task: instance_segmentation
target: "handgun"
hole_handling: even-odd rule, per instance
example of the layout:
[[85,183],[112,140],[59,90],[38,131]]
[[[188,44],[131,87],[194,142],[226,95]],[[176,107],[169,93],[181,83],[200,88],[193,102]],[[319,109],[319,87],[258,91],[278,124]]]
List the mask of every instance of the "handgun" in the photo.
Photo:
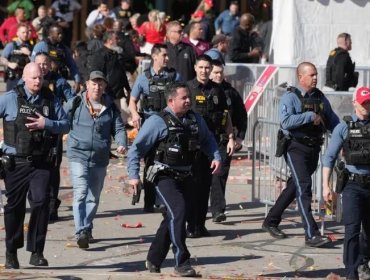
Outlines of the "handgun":
[[143,184],[139,183],[136,190],[136,194],[133,194],[131,205],[133,205],[137,204],[140,200],[141,193],[142,189],[142,185]]

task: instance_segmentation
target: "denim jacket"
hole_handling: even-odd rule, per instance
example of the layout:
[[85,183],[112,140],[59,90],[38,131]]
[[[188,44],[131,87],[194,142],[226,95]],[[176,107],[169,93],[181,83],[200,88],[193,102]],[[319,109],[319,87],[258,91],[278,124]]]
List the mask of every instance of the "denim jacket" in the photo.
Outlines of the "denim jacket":
[[[99,115],[95,118],[92,117],[86,104],[86,92],[83,92],[81,102],[74,112],[71,122],[72,129],[70,131],[67,143],[67,156],[69,161],[76,162],[85,163],[90,167],[103,167],[108,165],[111,146],[113,136],[118,146],[127,146],[127,137],[125,128],[121,118],[119,109],[115,107],[112,99],[109,95],[105,94],[102,96],[105,106]],[[72,108],[73,98],[65,104],[65,111],[70,112]]]

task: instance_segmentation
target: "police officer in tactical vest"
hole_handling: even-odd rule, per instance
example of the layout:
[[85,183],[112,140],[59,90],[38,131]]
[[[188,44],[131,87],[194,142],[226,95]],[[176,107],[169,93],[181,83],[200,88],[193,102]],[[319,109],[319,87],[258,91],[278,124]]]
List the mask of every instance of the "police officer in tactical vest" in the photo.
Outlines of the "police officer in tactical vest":
[[352,62],[349,52],[352,48],[352,42],[350,34],[346,33],[340,33],[337,38],[337,43],[338,47],[331,51],[328,58],[326,68],[326,81],[325,86],[333,89],[337,91],[347,91],[351,87],[356,87],[358,82],[358,72],[355,72],[355,63]]
[[[355,92],[353,104],[355,112],[351,115],[344,117],[344,121],[339,124],[334,130],[329,144],[323,159],[323,197],[326,202],[332,202],[334,198],[334,192],[329,183],[333,168],[337,159],[340,150],[343,149],[344,165],[342,168],[337,168],[337,187],[335,191],[342,193],[343,220],[345,227],[343,262],[345,266],[346,274],[346,279],[370,279],[370,270],[367,259],[370,254],[370,241],[367,236],[370,236],[370,218],[369,214],[370,208],[370,88],[366,87],[360,87]],[[361,226],[364,239],[360,240],[360,236]],[[340,176],[342,180],[338,179]]]
[[55,160],[55,155],[53,151],[54,135],[68,132],[69,126],[66,114],[56,98],[46,89],[42,87],[43,78],[41,69],[37,64],[32,62],[25,66],[22,77],[24,84],[19,85],[14,89],[0,96],[0,117],[4,119],[4,137],[3,154],[1,162],[4,170],[4,178],[7,200],[4,213],[6,253],[5,269],[19,269],[19,264],[16,251],[24,245],[24,230],[23,226],[26,210],[26,201],[27,193],[30,206],[30,217],[27,235],[27,251],[31,252],[30,264],[37,266],[47,266],[48,262],[43,254],[46,237],[49,214],[49,184],[50,169]]
[[[66,80],[57,73],[51,70],[51,63],[48,54],[44,53],[38,53],[35,57],[35,62],[40,66],[43,76],[43,86],[49,89],[52,94],[59,100],[60,104],[62,104],[75,96],[75,92],[71,87],[67,80]],[[58,198],[59,189],[60,183],[60,167],[62,159],[63,147],[63,139],[62,141],[63,134],[59,134],[55,139],[56,143],[56,164],[52,168],[50,176],[50,213],[49,220],[53,222],[58,220],[58,209],[61,202]]]
[[51,60],[52,71],[59,73],[63,78],[68,79],[70,78],[74,80],[73,88],[76,92],[80,92],[80,86],[81,78],[79,73],[78,68],[72,56],[71,50],[67,46],[62,43],[63,37],[63,31],[61,27],[56,24],[50,26],[48,30],[48,37],[44,40],[36,44],[32,52],[32,60],[33,62],[37,53],[43,52],[48,54]]
[[286,146],[282,152],[286,162],[289,167],[291,174],[286,183],[286,187],[279,196],[274,205],[270,210],[262,225],[262,229],[268,232],[272,237],[281,239],[287,237],[285,233],[278,228],[281,221],[284,210],[296,199],[305,232],[305,242],[306,246],[315,247],[320,247],[330,242],[329,238],[320,234],[318,227],[313,217],[311,208],[312,192],[312,181],[311,176],[315,172],[318,163],[320,150],[324,140],[324,133],[328,130],[332,131],[339,121],[338,116],[334,113],[328,100],[321,91],[316,88],[317,80],[317,72],[316,67],[311,63],[307,62],[303,62],[297,66],[297,76],[299,84],[297,88],[288,88],[287,92],[282,96],[279,106],[281,131],[288,140]]
[[200,150],[208,155],[213,160],[208,164],[213,173],[219,172],[221,157],[217,149],[217,145],[203,118],[198,114],[191,111],[191,98],[188,87],[182,83],[175,82],[165,91],[167,106],[160,114],[154,114],[145,121],[128,153],[127,163],[129,176],[129,182],[133,187],[136,194],[139,182],[140,158],[150,153],[154,153],[154,160],[147,173],[147,178],[155,183],[155,187],[158,197],[167,209],[166,213],[149,250],[146,264],[149,271],[153,273],[160,273],[161,266],[166,257],[172,242],[175,259],[175,274],[184,277],[194,277],[196,273],[189,263],[190,255],[185,243],[186,233],[185,228],[187,205],[193,198],[189,193],[187,182],[191,176],[191,169],[198,151]]
[[1,57],[1,64],[6,65],[6,70],[4,79],[6,83],[6,91],[9,91],[15,87],[20,79],[21,79],[23,70],[26,64],[30,61],[29,57],[30,57],[33,46],[29,39],[30,35],[28,25],[24,23],[19,23],[17,29],[17,39],[7,44],[2,52]]
[[[179,75],[173,68],[169,68],[166,66],[168,61],[167,50],[167,46],[163,44],[155,44],[151,51],[151,66],[138,76],[132,89],[129,104],[129,108],[132,115],[132,121],[135,128],[140,128],[142,120],[144,120],[154,113],[157,113],[161,111],[166,107],[165,92],[169,84],[180,79]],[[155,193],[154,186],[149,182],[147,182],[144,174],[144,187],[145,191],[144,206],[144,212],[153,212],[154,210],[153,206],[155,203]],[[148,155],[145,161],[149,164],[153,159]],[[137,105],[140,100],[141,111],[140,114]],[[146,173],[146,167],[143,172]]]
[[[206,55],[202,55],[197,58],[195,66],[196,77],[192,80],[187,82],[192,96],[192,107],[194,111],[202,115],[206,122],[210,130],[214,135],[219,146],[226,150],[231,155],[234,151],[235,146],[232,123],[228,110],[227,99],[220,86],[209,79],[211,71],[211,58]],[[211,235],[205,226],[206,217],[208,210],[208,205],[211,183],[212,185],[212,173],[209,167],[209,160],[206,154],[200,152],[193,167],[193,182],[189,187],[192,191],[192,205],[190,209],[188,217],[187,236],[190,238],[197,238]]]

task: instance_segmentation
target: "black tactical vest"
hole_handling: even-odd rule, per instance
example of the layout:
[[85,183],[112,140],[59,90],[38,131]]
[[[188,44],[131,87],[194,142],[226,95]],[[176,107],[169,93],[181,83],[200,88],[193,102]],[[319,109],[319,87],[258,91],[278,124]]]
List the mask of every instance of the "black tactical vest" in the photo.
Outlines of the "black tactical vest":
[[26,64],[30,62],[30,61],[29,57],[21,52],[20,50],[23,46],[31,50],[31,45],[27,43],[23,43],[19,45],[14,41],[13,40],[13,45],[14,49],[11,54],[8,60],[10,62],[14,62],[18,65],[16,69],[12,69],[8,67],[7,66],[6,73],[6,80],[8,79],[12,80],[16,79],[20,79],[22,76],[23,70]]
[[165,69],[168,73],[166,77],[157,77],[155,78],[151,75],[150,68],[144,71],[145,75],[149,81],[149,94],[143,96],[142,103],[142,109],[145,111],[152,111],[159,112],[163,110],[166,106],[166,102],[164,92],[166,91],[167,87],[170,83],[174,82],[176,78],[176,71],[173,69]]
[[187,123],[183,123],[169,112],[163,111],[159,114],[165,122],[168,128],[168,134],[165,140],[160,143],[156,149],[154,155],[154,161],[169,165],[170,167],[183,166],[188,166],[192,165],[197,151],[199,151],[199,136],[198,125],[195,116],[193,112],[188,112],[186,117]]
[[308,112],[310,111],[320,115],[323,120],[324,124],[319,125],[315,125],[312,123],[306,124],[295,129],[290,131],[298,131],[304,134],[309,137],[321,137],[326,131],[326,124],[327,126],[326,119],[324,113],[324,104],[321,99],[322,92],[318,90],[311,97],[307,98],[303,98],[301,92],[297,88],[291,87],[287,89],[298,96],[301,102],[302,109],[302,113]]
[[219,136],[225,134],[226,129],[228,110],[220,110],[220,98],[216,92],[212,90],[205,92],[197,88],[192,90],[193,97],[193,107],[196,112],[202,115],[206,122],[209,128],[215,135],[217,139],[215,140],[220,141]]
[[55,137],[46,130],[29,131],[29,129],[24,125],[30,121],[26,118],[36,116],[36,111],[48,119],[54,112],[52,104],[52,94],[45,89],[40,93],[41,103],[40,105],[31,104],[27,102],[25,98],[26,94],[22,85],[18,85],[15,89],[17,96],[18,111],[16,119],[13,121],[4,121],[4,140],[5,144],[15,148],[17,156],[47,156],[53,145]]
[[66,53],[65,55],[66,50],[62,48],[59,44],[56,45],[52,44],[49,40],[45,40],[48,46],[48,54],[52,62],[55,63],[56,67],[55,71],[60,74],[63,78],[68,79],[69,77],[69,72],[68,68],[66,64]]
[[351,116],[345,116],[344,119],[346,121],[348,128],[348,135],[344,143],[343,147],[343,151],[346,164],[355,165],[370,165],[370,124],[364,125],[359,122],[354,122]]

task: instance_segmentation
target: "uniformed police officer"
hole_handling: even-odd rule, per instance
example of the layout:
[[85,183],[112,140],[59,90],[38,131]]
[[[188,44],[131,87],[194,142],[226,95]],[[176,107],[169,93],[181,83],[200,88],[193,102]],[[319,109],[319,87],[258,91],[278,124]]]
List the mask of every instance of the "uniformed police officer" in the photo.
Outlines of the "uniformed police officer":
[[195,276],[196,272],[191,266],[189,261],[190,255],[185,243],[186,235],[185,225],[186,219],[186,205],[190,198],[187,193],[189,189],[185,185],[185,181],[191,176],[191,167],[195,159],[195,155],[199,149],[207,154],[213,159],[209,166],[213,173],[219,172],[221,159],[215,140],[203,119],[197,114],[191,111],[191,100],[188,88],[185,84],[175,82],[166,92],[167,106],[162,113],[153,115],[145,121],[128,153],[128,161],[129,183],[137,190],[139,183],[139,177],[140,159],[153,149],[155,154],[154,163],[148,170],[148,179],[155,182],[158,197],[166,207],[167,211],[148,252],[147,261],[147,267],[149,271],[159,273],[162,262],[164,261],[172,243],[176,262],[175,273],[180,276],[187,277]]
[[57,25],[53,25],[49,27],[48,36],[45,40],[41,41],[35,45],[33,50],[31,58],[33,62],[36,54],[41,52],[48,53],[52,63],[52,70],[59,73],[63,78],[68,79],[70,75],[75,82],[73,86],[75,91],[78,92],[80,91],[80,86],[81,78],[79,73],[78,68],[72,56],[71,50],[67,46],[62,43],[63,37],[63,31],[61,27]]
[[[206,122],[210,130],[214,135],[218,144],[224,151],[224,155],[228,154],[231,155],[234,151],[235,145],[232,124],[228,110],[227,99],[219,86],[209,79],[211,71],[211,59],[206,55],[198,56],[195,66],[196,77],[187,83],[191,92],[193,101],[192,106],[194,111],[202,115]],[[206,218],[208,210],[208,203],[210,191],[210,187],[212,183],[212,173],[209,167],[209,160],[206,154],[200,152],[193,167],[193,177],[194,181],[189,187],[192,191],[192,207],[188,214],[188,219],[187,236],[190,238],[195,238],[211,236],[205,225]]]
[[6,84],[6,91],[9,91],[15,87],[20,79],[21,79],[23,70],[26,64],[30,61],[29,57],[30,57],[33,46],[29,39],[29,26],[24,23],[20,23],[17,28],[17,39],[7,44],[2,52],[1,57],[1,63],[6,66],[5,78]]
[[[212,70],[210,76],[211,80],[221,86],[223,92],[227,99],[228,109],[230,113],[235,132],[235,149],[241,150],[243,140],[244,140],[247,128],[247,115],[243,101],[240,95],[234,87],[229,83],[224,80],[224,66],[222,62],[218,60],[212,60]],[[231,154],[227,153],[224,141],[219,147],[220,152],[223,158],[222,167],[222,172],[218,175],[212,175],[212,182],[210,194],[210,206],[214,223],[218,223],[226,220],[225,210],[226,206],[225,193],[226,183],[228,178],[232,156]]]
[[355,72],[355,65],[352,61],[349,52],[352,48],[352,42],[350,34],[346,33],[340,33],[337,38],[337,45],[338,47],[331,51],[328,58],[326,68],[326,81],[325,86],[337,91],[347,91],[351,87],[356,87],[358,82],[358,72]]
[[[164,93],[167,86],[171,83],[180,78],[179,74],[172,68],[166,66],[168,61],[167,50],[167,46],[163,44],[155,44],[151,51],[151,66],[138,76],[132,89],[129,103],[129,107],[132,117],[133,126],[139,129],[141,124],[142,118],[146,119],[152,114],[163,110],[166,106],[166,102]],[[145,180],[146,167],[144,173],[144,187],[145,191],[144,204],[144,212],[153,212],[154,210],[153,206],[155,203],[155,190],[153,184]],[[139,114],[137,105],[140,99],[141,101],[141,107],[142,115]],[[151,159],[149,155],[145,160],[146,163],[150,164]]]
[[312,185],[311,175],[316,171],[317,166],[324,133],[328,130],[332,131],[339,121],[338,117],[333,111],[328,100],[321,91],[316,88],[317,80],[317,69],[312,63],[304,62],[297,66],[297,76],[299,84],[298,88],[290,88],[282,97],[279,105],[281,129],[288,139],[287,146],[284,151],[284,157],[291,171],[291,175],[288,179],[286,188],[282,191],[275,204],[270,210],[263,223],[262,228],[276,238],[284,238],[287,236],[278,227],[281,221],[283,212],[290,204],[296,198],[305,233],[305,245],[313,247],[319,247],[330,242],[328,237],[320,235],[317,225],[313,217],[311,209],[312,191],[311,189]]
[[[62,104],[75,96],[75,92],[71,87],[67,80],[66,80],[61,76],[57,73],[51,70],[50,58],[47,53],[37,53],[35,57],[35,61],[40,67],[42,72],[43,78],[43,86],[49,88],[52,93],[56,96],[61,104]],[[56,139],[56,165],[52,168],[50,176],[50,210],[49,221],[57,221],[59,217],[58,216],[58,209],[61,202],[58,198],[59,189],[60,183],[60,167],[62,159],[63,147],[63,139],[62,141],[63,134],[60,134]]]
[[0,117],[4,118],[4,140],[2,161],[5,172],[4,178],[7,200],[4,215],[5,228],[6,256],[5,268],[18,269],[17,249],[23,247],[24,239],[24,221],[26,209],[26,197],[28,192],[30,208],[30,216],[27,239],[27,251],[32,252],[29,264],[37,266],[47,266],[48,262],[43,255],[48,223],[49,203],[49,183],[50,167],[53,163],[54,158],[52,152],[53,134],[67,133],[69,129],[67,117],[57,99],[46,89],[42,87],[43,78],[41,68],[35,63],[30,63],[25,66],[22,78],[25,82],[0,97]]
[[345,225],[345,231],[343,261],[345,266],[347,279],[370,279],[370,270],[367,262],[363,261],[364,257],[369,256],[369,251],[370,241],[366,238],[360,239],[361,226],[365,236],[370,236],[370,140],[370,88],[366,87],[361,87],[356,90],[353,103],[355,111],[351,116],[345,116],[345,121],[340,123],[333,131],[330,143],[325,153],[323,160],[323,196],[325,201],[331,202],[333,198],[333,191],[329,186],[329,182],[332,171],[339,152],[343,147],[343,153],[345,164],[345,169],[340,172],[345,172],[342,192],[343,214],[343,221]]

